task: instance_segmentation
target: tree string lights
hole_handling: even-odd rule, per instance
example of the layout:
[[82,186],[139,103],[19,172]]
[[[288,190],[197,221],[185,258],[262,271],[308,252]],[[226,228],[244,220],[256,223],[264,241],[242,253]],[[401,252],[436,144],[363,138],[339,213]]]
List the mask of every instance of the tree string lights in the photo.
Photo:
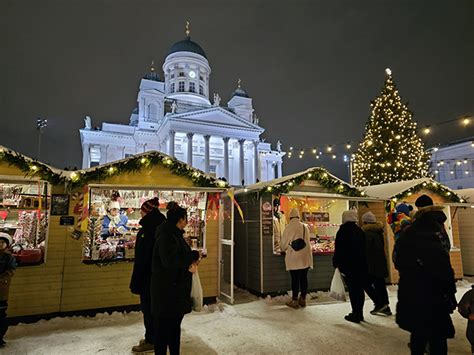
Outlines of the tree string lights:
[[412,119],[412,114],[408,109],[407,105],[401,103],[401,99],[389,69],[387,69],[385,83],[380,95],[371,104],[372,112],[367,124],[364,138],[353,158],[354,182],[356,186],[364,186],[422,178],[428,176],[428,164],[429,154],[425,151],[423,143],[416,133],[417,125]]

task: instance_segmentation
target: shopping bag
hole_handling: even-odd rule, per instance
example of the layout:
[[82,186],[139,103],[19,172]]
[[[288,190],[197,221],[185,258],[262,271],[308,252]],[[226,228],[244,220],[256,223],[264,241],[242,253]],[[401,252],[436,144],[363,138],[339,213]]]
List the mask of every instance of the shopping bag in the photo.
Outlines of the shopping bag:
[[346,298],[345,289],[341,274],[338,268],[336,268],[332,280],[329,295],[330,297],[340,301],[346,301]]
[[199,276],[197,270],[192,276],[192,287],[191,291],[192,307],[193,310],[198,312],[202,311],[203,305],[203,292]]

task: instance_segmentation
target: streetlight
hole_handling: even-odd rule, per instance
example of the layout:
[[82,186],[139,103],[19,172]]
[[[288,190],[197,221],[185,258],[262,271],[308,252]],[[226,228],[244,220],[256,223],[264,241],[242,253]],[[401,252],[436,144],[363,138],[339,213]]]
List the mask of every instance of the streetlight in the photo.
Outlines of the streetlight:
[[47,119],[42,119],[38,118],[37,121],[38,139],[38,145],[37,160],[41,159],[40,158],[41,146],[41,137],[44,130],[47,126]]

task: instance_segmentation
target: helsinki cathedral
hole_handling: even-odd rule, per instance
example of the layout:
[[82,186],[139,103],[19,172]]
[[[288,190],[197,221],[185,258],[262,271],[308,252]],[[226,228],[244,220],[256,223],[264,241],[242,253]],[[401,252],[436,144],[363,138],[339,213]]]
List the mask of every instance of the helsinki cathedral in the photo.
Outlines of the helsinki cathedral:
[[137,105],[131,114],[129,125],[102,122],[102,129],[93,129],[90,117],[85,117],[85,126],[80,132],[83,155],[82,169],[126,158],[135,154],[156,150],[176,158],[215,177],[224,178],[232,185],[248,185],[260,181],[266,181],[282,176],[282,158],[285,153],[281,151],[281,143],[277,143],[276,150],[272,150],[271,144],[260,139],[264,129],[260,126],[253,107],[252,99],[242,87],[240,79],[226,106],[221,105],[219,94],[214,94],[212,104],[209,98],[209,89],[211,68],[205,52],[197,43],[190,39],[189,22],[186,27],[186,38],[172,45],[162,66],[163,75],[156,72],[153,62],[149,73],[141,79],[137,97]]

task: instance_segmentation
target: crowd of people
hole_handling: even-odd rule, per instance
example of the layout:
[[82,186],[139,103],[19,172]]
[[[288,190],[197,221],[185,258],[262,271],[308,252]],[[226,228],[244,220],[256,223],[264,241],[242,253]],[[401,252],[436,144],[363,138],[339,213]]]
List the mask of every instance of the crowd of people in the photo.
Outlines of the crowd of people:
[[[458,305],[455,297],[456,289],[454,274],[449,258],[450,242],[444,226],[446,218],[441,206],[435,206],[429,196],[423,195],[416,200],[417,211],[413,211],[407,204],[400,204],[389,214],[387,222],[391,226],[396,240],[393,255],[394,264],[399,273],[398,301],[396,309],[396,321],[399,327],[411,333],[409,346],[412,354],[447,354],[447,339],[454,337],[455,330],[450,316],[457,307],[461,315],[468,319],[467,336],[474,350],[474,289],[465,294]],[[200,256],[199,252],[193,251],[183,237],[187,221],[187,211],[174,202],[168,202],[166,218],[160,211],[158,197],[143,203],[141,207],[141,228],[137,236],[135,261],[130,286],[131,292],[140,296],[140,305],[144,318],[145,336],[131,349],[135,354],[152,351],[156,354],[180,354],[181,323],[185,314],[190,313],[192,309],[191,293],[193,274],[197,272]],[[359,323],[364,321],[365,291],[374,304],[371,314],[388,316],[392,315],[385,280],[389,273],[384,240],[384,224],[370,211],[363,214],[360,219],[356,210],[343,211],[341,224],[336,236],[333,266],[339,270],[348,289],[352,311],[344,317],[348,322]],[[306,307],[306,298],[308,290],[308,271],[313,268],[313,257],[308,226],[301,222],[298,209],[292,209],[289,214],[289,222],[283,231],[280,246],[285,258],[286,269],[291,276],[292,298],[286,305],[294,309]],[[8,234],[0,232],[0,347],[5,345],[3,337],[7,329],[6,314],[9,286],[16,267],[15,259],[7,250],[12,241]]]

